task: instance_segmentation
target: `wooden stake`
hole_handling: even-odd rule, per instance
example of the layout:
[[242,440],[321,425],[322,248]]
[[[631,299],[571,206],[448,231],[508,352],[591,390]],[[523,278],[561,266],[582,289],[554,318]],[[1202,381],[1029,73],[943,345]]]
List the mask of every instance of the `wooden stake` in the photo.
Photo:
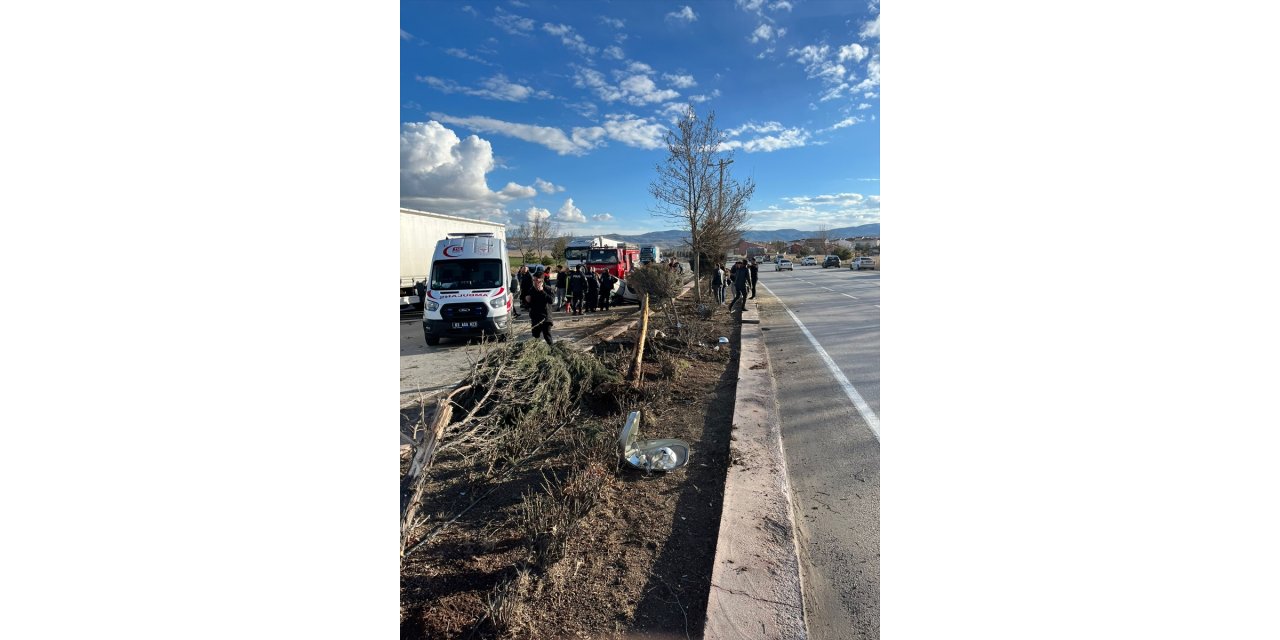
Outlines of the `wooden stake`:
[[637,342],[636,359],[633,364],[632,373],[634,380],[634,386],[639,388],[642,378],[642,363],[646,338],[649,316],[649,296],[646,292],[643,297],[642,302],[642,315],[640,327],[640,335]]

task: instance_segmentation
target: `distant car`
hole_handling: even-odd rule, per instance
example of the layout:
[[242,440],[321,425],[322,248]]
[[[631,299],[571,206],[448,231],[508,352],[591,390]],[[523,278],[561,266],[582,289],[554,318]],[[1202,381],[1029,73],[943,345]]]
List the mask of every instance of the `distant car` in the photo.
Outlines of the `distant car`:
[[816,266],[816,262],[814,257],[811,256],[807,256],[802,259],[801,266]]
[[851,260],[849,267],[852,270],[871,269],[875,269],[875,260],[871,257],[862,257]]
[[835,255],[829,255],[825,257],[822,266],[823,268],[832,267],[839,268],[841,265],[839,256]]
[[776,263],[775,267],[775,271],[789,270],[793,270],[793,263],[789,260],[783,259]]

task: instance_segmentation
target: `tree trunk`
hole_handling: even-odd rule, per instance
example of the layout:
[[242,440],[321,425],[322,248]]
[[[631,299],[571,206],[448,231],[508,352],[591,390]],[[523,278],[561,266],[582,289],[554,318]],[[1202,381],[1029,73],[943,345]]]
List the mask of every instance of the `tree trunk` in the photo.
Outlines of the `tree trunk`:
[[640,327],[640,335],[637,343],[636,358],[632,366],[632,376],[634,379],[634,386],[639,387],[642,377],[642,363],[647,332],[649,316],[649,296],[646,292],[642,300],[642,315]]

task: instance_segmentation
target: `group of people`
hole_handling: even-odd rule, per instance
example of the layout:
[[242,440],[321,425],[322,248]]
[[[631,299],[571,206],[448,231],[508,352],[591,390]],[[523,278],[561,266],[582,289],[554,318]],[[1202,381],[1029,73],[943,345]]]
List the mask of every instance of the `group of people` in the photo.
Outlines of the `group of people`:
[[522,267],[512,276],[510,287],[513,296],[520,301],[519,308],[513,309],[515,318],[521,317],[519,309],[524,309],[528,312],[534,339],[541,337],[551,345],[552,310],[561,310],[577,316],[592,312],[609,310],[613,291],[618,278],[608,271],[597,273],[586,269],[580,264],[573,270],[568,270],[562,265],[556,268],[554,281],[548,277],[554,272],[549,270],[541,274],[532,274],[527,265]]
[[743,300],[740,308],[745,309],[745,300],[756,298],[756,287],[758,279],[758,265],[754,259],[736,261],[729,270],[725,270],[723,263],[715,265],[712,271],[712,288],[719,304],[725,304],[727,286],[731,283],[735,292],[732,301],[728,303],[731,311],[739,300]]

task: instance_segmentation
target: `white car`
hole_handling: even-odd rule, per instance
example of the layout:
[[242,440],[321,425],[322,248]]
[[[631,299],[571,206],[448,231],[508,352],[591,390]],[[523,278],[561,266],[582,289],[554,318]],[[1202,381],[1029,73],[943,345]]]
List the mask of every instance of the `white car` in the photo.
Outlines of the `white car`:
[[801,263],[802,266],[816,266],[816,262],[815,258],[811,256],[806,256],[808,257],[804,257]]
[[871,257],[862,257],[851,260],[849,267],[852,270],[871,269],[875,269],[875,259]]
[[775,271],[789,270],[793,270],[793,263],[789,260],[784,259],[776,263],[775,267]]

